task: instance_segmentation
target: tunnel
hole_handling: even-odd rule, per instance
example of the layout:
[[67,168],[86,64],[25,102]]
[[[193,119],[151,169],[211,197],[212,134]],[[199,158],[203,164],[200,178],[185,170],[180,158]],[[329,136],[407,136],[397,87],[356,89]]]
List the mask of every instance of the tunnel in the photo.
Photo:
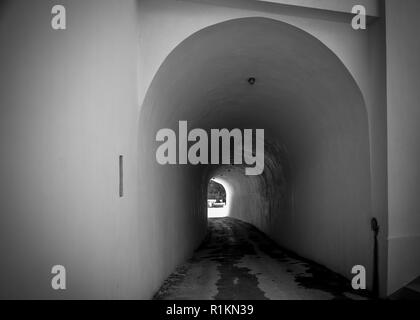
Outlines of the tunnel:
[[[140,207],[154,223],[154,230],[165,238],[154,238],[155,248],[149,257],[162,274],[169,275],[176,266],[186,260],[206,236],[207,220],[206,193],[209,179],[221,179],[230,188],[229,216],[251,224],[286,249],[350,278],[352,266],[361,264],[371,271],[373,257],[370,224],[370,156],[367,112],[361,91],[352,76],[337,56],[317,38],[298,28],[284,22],[262,17],[251,17],[230,20],[212,25],[196,32],[177,45],[163,62],[148,89],[141,110],[139,132],[139,181],[148,181],[139,185]],[[244,175],[245,166],[232,163],[217,165],[159,165],[154,157],[159,144],[154,137],[160,128],[171,128],[176,132],[180,120],[187,121],[189,128],[201,128],[209,132],[212,128],[264,129],[264,172],[260,175]],[[172,247],[179,248],[176,254]]]
[[[0,83],[1,196],[0,207],[0,299],[153,299],[178,270],[200,256],[212,261],[191,271],[203,270],[214,281],[208,291],[195,288],[193,299],[267,298],[271,299],[346,298],[347,290],[327,295],[306,287],[320,274],[333,273],[350,286],[355,265],[365,266],[367,290],[369,295],[379,281],[379,298],[398,298],[418,292],[420,261],[419,209],[420,164],[418,89],[420,44],[417,38],[419,2],[415,0],[394,1],[359,0],[356,5],[366,6],[366,29],[353,29],[351,5],[338,0],[265,0],[261,1],[215,0],[112,0],[64,1],[66,29],[54,29],[53,1],[4,0],[0,2]],[[155,155],[162,142],[155,138],[164,127],[177,132],[181,121],[188,123],[188,130],[202,129],[210,136],[211,130],[264,130],[264,160],[261,174],[247,175],[248,164],[231,162],[216,164],[160,164]],[[270,273],[282,285],[293,285],[307,288],[286,296],[270,287],[255,265],[262,251],[267,258],[263,267],[274,269],[275,263],[290,257],[281,274]],[[207,187],[212,180],[224,185],[226,197],[225,216],[209,217]],[[58,265],[66,269],[67,289],[56,289],[52,284]],[[234,296],[248,285],[252,286],[252,296]],[[237,291],[226,288],[227,282],[237,283]],[[233,161],[239,150],[233,147],[230,154]],[[218,256],[225,249],[225,261]],[[311,279],[299,274],[315,274]]]

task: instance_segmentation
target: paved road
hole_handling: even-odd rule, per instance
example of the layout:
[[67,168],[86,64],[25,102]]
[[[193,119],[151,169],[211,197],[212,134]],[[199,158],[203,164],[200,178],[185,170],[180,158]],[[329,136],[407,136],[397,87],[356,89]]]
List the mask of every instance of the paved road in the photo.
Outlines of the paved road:
[[195,253],[191,260],[179,267],[165,282],[154,298],[159,299],[222,299],[249,299],[253,300],[270,299],[364,299],[351,290],[349,281],[321,266],[303,260],[281,249],[277,245],[261,232],[251,225],[236,219],[227,217],[209,219],[208,236],[201,246]]

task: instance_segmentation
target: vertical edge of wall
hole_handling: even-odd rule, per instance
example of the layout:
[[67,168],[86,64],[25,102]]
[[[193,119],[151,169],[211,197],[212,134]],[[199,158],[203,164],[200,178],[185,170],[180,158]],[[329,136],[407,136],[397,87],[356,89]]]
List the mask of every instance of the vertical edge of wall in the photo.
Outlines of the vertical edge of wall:
[[[375,272],[379,279],[379,296],[386,297],[387,293],[388,249],[388,199],[387,176],[387,129],[386,86],[386,30],[385,7],[385,3],[379,3],[379,17],[370,21],[368,27],[369,54],[368,63],[369,90],[366,92],[365,97],[368,110],[370,142],[371,166],[371,177],[372,217],[376,218],[379,224],[378,245],[378,265],[377,270],[371,270],[368,275],[370,281],[373,285]],[[373,230],[371,240],[373,247],[374,239]]]

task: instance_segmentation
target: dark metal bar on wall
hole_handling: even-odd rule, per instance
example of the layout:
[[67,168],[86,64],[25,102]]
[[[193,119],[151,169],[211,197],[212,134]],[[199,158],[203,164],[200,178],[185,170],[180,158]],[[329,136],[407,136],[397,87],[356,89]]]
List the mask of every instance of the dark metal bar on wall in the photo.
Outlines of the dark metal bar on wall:
[[123,197],[124,193],[123,186],[123,157],[121,154],[119,157],[119,197]]

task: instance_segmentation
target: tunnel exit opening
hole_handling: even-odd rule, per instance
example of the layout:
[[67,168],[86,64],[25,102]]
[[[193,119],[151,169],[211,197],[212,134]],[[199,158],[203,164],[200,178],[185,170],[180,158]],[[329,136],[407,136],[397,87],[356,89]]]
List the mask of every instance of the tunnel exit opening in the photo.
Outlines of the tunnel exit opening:
[[220,179],[213,178],[208,182],[207,193],[207,214],[208,218],[213,218],[224,217],[229,216],[228,193],[229,188],[227,186],[225,182]]

